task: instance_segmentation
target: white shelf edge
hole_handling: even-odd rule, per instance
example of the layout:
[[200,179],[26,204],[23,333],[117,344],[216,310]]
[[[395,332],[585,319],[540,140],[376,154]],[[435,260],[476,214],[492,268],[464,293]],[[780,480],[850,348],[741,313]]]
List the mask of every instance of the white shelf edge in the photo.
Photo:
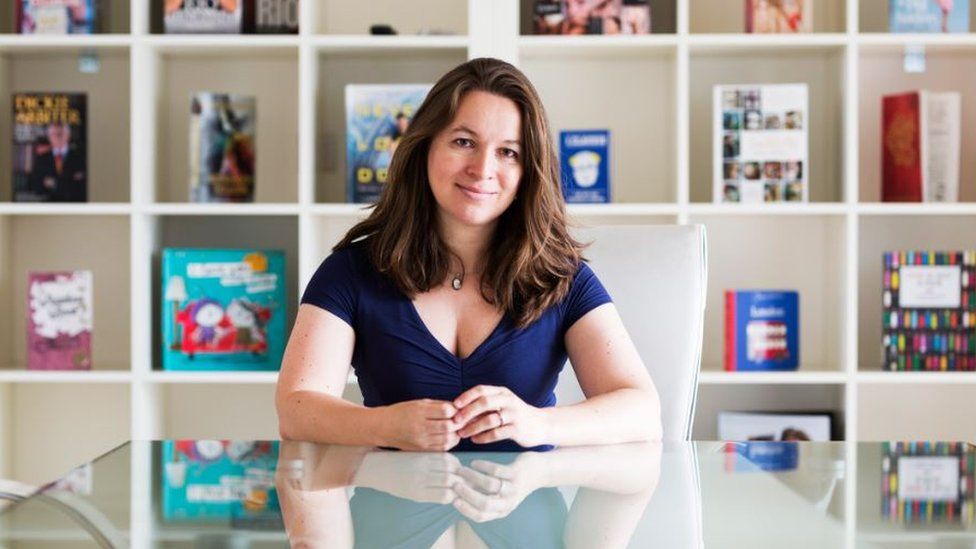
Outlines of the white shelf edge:
[[14,203],[2,202],[0,206],[0,215],[129,215],[133,210],[129,203],[79,203],[75,204],[63,203]]
[[861,371],[856,374],[855,380],[860,384],[976,384],[976,372],[916,372],[912,371],[904,372],[887,372],[883,371],[867,372]]
[[471,40],[465,35],[396,35],[386,36],[364,35],[316,35],[308,38],[308,42],[319,52],[337,52],[349,50],[369,50],[397,52],[406,49],[459,50],[468,49]]
[[673,52],[681,40],[676,34],[659,34],[655,35],[625,36],[621,35],[607,36],[541,36],[527,35],[519,36],[516,41],[518,50],[521,56],[531,57],[536,56],[574,56],[582,54],[607,54],[621,52],[659,52],[664,53]]
[[684,38],[695,53],[693,49],[734,48],[750,49],[767,48],[788,48],[792,49],[807,48],[835,48],[847,45],[850,41],[848,35],[844,33],[775,34],[717,33],[707,33],[703,34],[691,34]]
[[678,215],[682,209],[678,204],[668,203],[612,203],[610,204],[567,204],[567,211],[569,215],[582,217],[595,216],[619,216],[642,215]]
[[244,34],[158,34],[139,37],[135,42],[147,44],[161,51],[204,48],[216,48],[239,49],[243,50],[267,48],[293,48],[297,51],[302,39],[297,35],[266,35]]
[[146,206],[140,210],[146,213],[154,215],[265,215],[298,215],[302,208],[297,204],[210,204],[182,203],[164,204],[160,203]]
[[847,373],[839,372],[729,372],[701,371],[698,382],[703,385],[841,385],[847,384],[848,379]]
[[145,378],[150,382],[164,384],[218,384],[222,383],[245,384],[276,384],[278,375],[278,371],[263,371],[259,372],[247,371],[219,371],[197,372],[171,371],[152,371]]
[[309,206],[309,212],[314,215],[360,216],[364,217],[369,214],[372,204],[352,203],[319,203]]
[[976,215],[976,203],[859,203],[856,207],[857,213],[864,215]]
[[26,370],[0,370],[0,383],[118,383],[127,384],[132,381],[134,375],[129,371],[48,371]]
[[875,47],[873,46],[883,47],[900,48],[907,45],[942,46],[976,48],[976,33],[942,34],[935,33],[929,34],[907,33],[861,33],[856,35],[856,42],[862,46]]
[[73,49],[107,47],[130,47],[135,41],[134,36],[128,34],[62,35],[36,35],[0,34],[0,48],[14,50],[23,49],[27,50],[36,49]]
[[781,203],[759,204],[726,204],[696,203],[688,205],[689,214],[697,215],[789,215],[806,216],[817,215],[840,216],[846,214],[850,208],[844,203],[807,203]]

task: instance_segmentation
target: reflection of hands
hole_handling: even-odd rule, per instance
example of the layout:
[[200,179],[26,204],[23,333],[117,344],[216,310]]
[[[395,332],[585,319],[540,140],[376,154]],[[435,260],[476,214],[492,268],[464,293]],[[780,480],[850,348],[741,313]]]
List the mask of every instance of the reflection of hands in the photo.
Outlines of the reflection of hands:
[[454,455],[447,453],[405,453],[382,451],[368,453],[364,459],[353,480],[353,484],[379,490],[395,496],[421,502],[449,504],[456,498],[452,489],[456,484],[465,482],[459,474],[463,467]]
[[484,522],[504,518],[517,508],[527,496],[544,485],[540,481],[543,477],[543,459],[536,453],[526,453],[520,455],[511,465],[505,465],[483,460],[474,460],[469,468],[462,468],[459,474],[463,481],[454,485],[454,492],[457,496],[453,503],[454,507],[464,516],[476,522]]
[[538,446],[545,443],[546,424],[541,410],[526,403],[509,389],[505,387],[479,385],[465,392],[454,400],[454,405],[458,410],[453,420],[461,429],[456,433],[462,438],[470,438],[474,443],[483,444],[506,439],[510,439],[524,447]]

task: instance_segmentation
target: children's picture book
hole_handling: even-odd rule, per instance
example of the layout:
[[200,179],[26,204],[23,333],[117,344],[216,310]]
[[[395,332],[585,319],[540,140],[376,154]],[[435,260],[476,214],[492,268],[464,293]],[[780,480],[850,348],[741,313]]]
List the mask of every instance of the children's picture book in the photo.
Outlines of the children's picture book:
[[760,290],[726,290],[725,295],[725,370],[730,371],[773,371],[796,370],[799,364],[799,293],[794,291]]
[[888,202],[954,202],[958,201],[961,137],[961,95],[957,92],[932,92],[920,90],[905,93],[883,96],[882,101],[882,200]]
[[889,32],[896,33],[968,33],[970,27],[969,0],[889,0]]
[[814,0],[745,0],[745,32],[750,33],[812,33],[813,9]]
[[647,34],[651,32],[651,10],[649,0],[535,0],[533,7],[533,29],[535,34],[554,35],[586,35]]
[[274,480],[279,448],[278,441],[182,440],[167,440],[162,442],[161,492],[163,521],[169,523],[212,522],[230,523],[231,528],[239,529],[280,531],[282,527],[280,506]]
[[574,130],[560,132],[560,157],[563,194],[567,203],[610,203],[610,168],[609,164],[610,134],[609,130]]
[[82,93],[51,92],[47,93],[13,93],[13,132],[12,169],[13,202],[87,202],[87,95]]
[[285,260],[284,252],[273,250],[196,249],[171,248],[162,251],[162,289],[161,318],[163,337],[162,361],[164,370],[278,370],[284,350],[286,309]]
[[91,271],[79,271],[29,272],[28,277],[27,368],[31,370],[88,370],[92,368],[93,298],[93,277]]
[[189,127],[190,198],[194,202],[253,202],[255,189],[255,172],[256,158],[255,143],[256,99],[252,96],[223,93],[202,92],[191,95],[191,119]]
[[242,32],[243,8],[243,0],[166,0],[163,4],[164,33],[238,34]]
[[99,12],[104,3],[98,0],[13,0],[16,7],[16,27],[20,34],[49,34],[53,35],[74,34],[91,34],[96,32],[96,23]]
[[969,525],[976,524],[974,513],[976,505],[976,446],[966,442],[945,441],[886,441],[882,443],[881,470],[881,511],[883,522],[906,525],[921,525],[944,524]]
[[718,415],[718,438],[724,441],[830,441],[832,432],[832,412],[778,413],[721,411]]
[[347,132],[347,196],[349,201],[355,203],[369,203],[377,201],[387,181],[389,167],[398,144],[416,111],[423,102],[431,87],[429,84],[390,84],[364,85],[350,84],[345,87],[346,126]]
[[741,203],[786,202],[807,202],[809,194],[810,166],[808,160],[808,86],[800,84],[716,85],[713,90],[713,198],[714,202]]
[[882,369],[889,371],[976,371],[976,251],[919,251],[888,251],[883,254],[882,304],[883,308],[882,345]]

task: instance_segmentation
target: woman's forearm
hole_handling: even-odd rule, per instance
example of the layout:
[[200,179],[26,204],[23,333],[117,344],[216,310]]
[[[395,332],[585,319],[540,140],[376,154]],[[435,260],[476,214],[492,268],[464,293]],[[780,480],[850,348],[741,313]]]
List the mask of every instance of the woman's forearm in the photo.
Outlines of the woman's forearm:
[[559,446],[598,444],[610,444],[640,441],[654,441],[662,439],[662,432],[659,400],[655,390],[625,388],[616,390],[593,397],[574,405],[545,408],[540,410],[547,429],[546,442]]
[[359,446],[386,446],[384,411],[384,407],[370,408],[347,401],[339,397],[313,391],[295,391],[285,395],[278,403],[279,431],[282,439]]

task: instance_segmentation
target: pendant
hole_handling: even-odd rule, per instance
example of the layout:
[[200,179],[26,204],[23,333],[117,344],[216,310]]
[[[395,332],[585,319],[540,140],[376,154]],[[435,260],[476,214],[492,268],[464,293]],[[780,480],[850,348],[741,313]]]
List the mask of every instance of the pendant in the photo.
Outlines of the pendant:
[[459,276],[455,276],[452,280],[452,286],[454,290],[458,291],[462,288],[461,287],[462,282]]

